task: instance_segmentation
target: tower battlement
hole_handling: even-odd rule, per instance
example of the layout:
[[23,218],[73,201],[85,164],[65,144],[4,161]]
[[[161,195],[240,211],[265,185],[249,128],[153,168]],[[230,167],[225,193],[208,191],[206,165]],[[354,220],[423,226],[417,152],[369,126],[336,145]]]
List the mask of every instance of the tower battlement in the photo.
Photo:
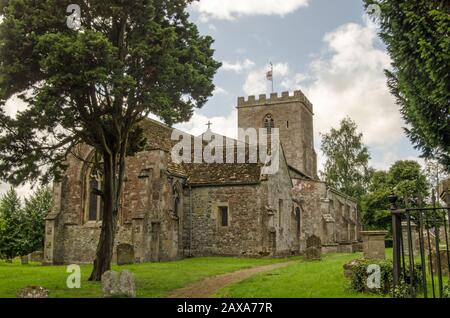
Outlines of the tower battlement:
[[246,101],[245,97],[238,97],[238,103],[237,107],[263,106],[264,105],[276,104],[299,101],[304,104],[308,110],[312,113],[313,111],[313,106],[312,104],[303,93],[301,90],[296,90],[291,96],[289,92],[282,92],[281,96],[277,93],[272,93],[268,96],[264,94],[259,95],[257,99],[255,95],[250,95]]

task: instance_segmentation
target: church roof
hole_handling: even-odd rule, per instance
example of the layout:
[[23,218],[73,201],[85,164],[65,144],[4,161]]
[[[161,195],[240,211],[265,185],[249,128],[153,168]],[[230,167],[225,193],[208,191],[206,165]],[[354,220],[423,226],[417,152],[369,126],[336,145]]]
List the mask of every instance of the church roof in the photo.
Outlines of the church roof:
[[[261,169],[262,165],[257,163],[230,164],[224,163],[175,163],[170,159],[168,165],[168,172],[174,175],[187,178],[188,184],[193,186],[212,185],[227,185],[250,184],[255,184],[260,182]],[[148,119],[141,124],[144,129],[147,139],[147,150],[161,150],[170,153],[172,148],[178,141],[171,140],[173,128],[170,127],[154,120]],[[193,139],[198,137],[191,136]],[[207,144],[203,143],[204,147]]]

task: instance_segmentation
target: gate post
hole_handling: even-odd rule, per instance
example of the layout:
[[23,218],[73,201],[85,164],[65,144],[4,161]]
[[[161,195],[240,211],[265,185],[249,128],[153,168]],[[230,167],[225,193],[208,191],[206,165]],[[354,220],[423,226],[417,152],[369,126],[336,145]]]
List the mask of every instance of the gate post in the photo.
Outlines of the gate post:
[[390,208],[392,216],[392,224],[393,246],[393,281],[394,287],[398,285],[400,281],[401,263],[401,237],[402,233],[401,222],[401,216],[398,212],[397,207],[397,196],[393,193],[388,197],[390,204]]

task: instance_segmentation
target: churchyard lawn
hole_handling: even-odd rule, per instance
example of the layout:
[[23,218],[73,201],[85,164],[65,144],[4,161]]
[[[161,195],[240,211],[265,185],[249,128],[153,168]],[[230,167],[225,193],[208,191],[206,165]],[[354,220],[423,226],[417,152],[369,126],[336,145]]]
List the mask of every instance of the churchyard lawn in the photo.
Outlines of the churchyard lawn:
[[[361,252],[352,254],[325,254],[322,261],[316,262],[310,262],[304,261],[297,257],[286,259],[259,259],[220,257],[196,258],[188,259],[172,262],[139,264],[123,266],[113,266],[114,270],[128,269],[135,274],[137,285],[137,297],[166,297],[178,289],[211,276],[237,271],[242,269],[294,260],[298,262],[286,267],[255,275],[240,282],[225,286],[217,291],[215,296],[222,297],[334,297],[342,298],[353,297],[381,297],[376,295],[358,294],[348,290],[349,281],[343,277],[343,264],[351,260],[362,257]],[[49,297],[102,297],[101,284],[86,281],[92,268],[89,264],[81,266],[81,289],[69,289],[66,285],[67,274],[65,266],[42,266],[38,264],[21,265],[18,260],[10,264],[0,261],[0,297],[15,297],[17,289],[35,285],[42,286],[50,290]]]
[[362,253],[350,254],[334,254],[322,254],[322,261],[317,262],[307,262],[303,261],[291,266],[279,269],[266,273],[259,274],[237,283],[229,285],[221,289],[216,293],[215,297],[248,298],[374,298],[383,296],[372,294],[367,294],[357,293],[349,290],[349,280],[344,277],[343,272],[343,265],[351,260],[362,257]]
[[[137,297],[166,297],[174,290],[203,279],[207,277],[253,267],[299,259],[298,257],[286,259],[258,259],[223,257],[206,257],[202,258],[194,258],[171,262],[151,263],[120,266],[113,266],[113,270],[122,270],[127,269],[134,273],[136,279]],[[65,285],[69,273],[66,273],[66,266],[42,266],[38,264],[21,265],[19,260],[15,260],[11,265],[0,260],[0,298],[15,297],[18,289],[28,286],[42,286],[49,290],[49,297],[62,298],[102,297],[101,284],[87,281],[92,269],[92,265],[81,265],[81,289],[70,289]]]

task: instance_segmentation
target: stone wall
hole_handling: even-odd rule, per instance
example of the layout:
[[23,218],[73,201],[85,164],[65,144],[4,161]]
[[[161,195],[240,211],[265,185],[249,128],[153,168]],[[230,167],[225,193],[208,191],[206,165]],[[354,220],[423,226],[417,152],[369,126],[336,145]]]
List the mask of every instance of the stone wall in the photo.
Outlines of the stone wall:
[[[183,178],[171,177],[167,170],[168,153],[158,150],[154,150],[140,153],[133,157],[128,157],[126,163],[127,167],[116,235],[115,246],[122,243],[134,245],[135,262],[157,261],[178,259],[183,256],[183,242],[182,233],[184,199]],[[100,233],[101,222],[87,221],[86,216],[86,202],[88,195],[86,188],[86,173],[88,169],[84,163],[72,157],[68,159],[68,168],[62,182],[54,185],[54,199],[52,211],[47,219],[46,224],[45,262],[54,264],[71,263],[91,263],[95,257],[95,253]],[[179,199],[179,211],[173,211],[173,189],[178,187],[181,193]],[[86,147],[81,150],[86,159],[90,154],[90,149]],[[114,248],[113,262],[116,257]]]
[[352,252],[359,239],[359,234],[361,230],[356,202],[352,199],[330,188],[323,182],[298,178],[293,180],[294,185],[293,192],[294,200],[298,203],[301,208],[302,215],[300,249],[304,252],[306,238],[312,235],[320,236],[322,243],[323,252]]
[[264,177],[263,187],[264,198],[267,207],[269,211],[265,211],[268,216],[268,224],[264,227],[270,229],[264,233],[264,242],[268,242],[269,247],[274,238],[276,243],[274,253],[277,255],[299,254],[297,232],[292,230],[295,226],[293,222],[294,206],[292,198],[292,182],[290,178],[288,167],[284,156],[284,152],[280,150],[280,165],[277,173],[272,175],[268,175]]
[[263,128],[266,115],[271,114],[274,120],[274,126],[280,130],[280,140],[284,149],[288,164],[308,176],[315,178],[317,174],[316,154],[314,150],[313,121],[313,112],[312,105],[301,91],[296,91],[293,96],[289,96],[289,92],[283,92],[281,98],[277,93],[271,94],[268,99],[265,95],[261,95],[258,100],[253,96],[249,96],[247,101],[242,97],[238,99],[238,127],[246,129],[249,128]]
[[[193,187],[192,192],[192,252],[194,256],[212,255],[261,256],[271,255],[276,256],[298,254],[295,233],[291,230],[292,226],[293,203],[291,193],[292,185],[285,159],[281,152],[280,167],[276,174],[261,176],[261,182],[250,185],[218,186],[211,186]],[[229,226],[225,227],[220,226],[219,209],[222,205],[228,207],[229,215]]]
[[[257,185],[227,186],[219,186],[197,187],[192,189],[192,252],[193,256],[215,255],[256,256],[260,254],[264,249],[262,239],[262,227],[265,221],[262,213],[263,209],[262,191],[261,186]],[[226,228],[221,226],[219,216],[219,206],[224,206],[228,207],[229,218],[229,224]]]

